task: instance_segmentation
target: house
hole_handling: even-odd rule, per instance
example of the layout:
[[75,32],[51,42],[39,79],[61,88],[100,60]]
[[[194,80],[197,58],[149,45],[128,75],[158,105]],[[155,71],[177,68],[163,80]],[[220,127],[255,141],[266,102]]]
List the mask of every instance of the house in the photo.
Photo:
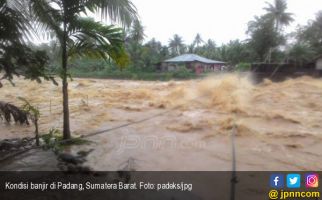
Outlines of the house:
[[181,66],[185,66],[186,68],[195,72],[198,74],[204,72],[215,71],[219,71],[223,70],[226,63],[225,62],[208,59],[195,54],[184,54],[170,59],[168,59],[162,62],[160,67],[162,72],[163,71],[173,71],[178,70]]

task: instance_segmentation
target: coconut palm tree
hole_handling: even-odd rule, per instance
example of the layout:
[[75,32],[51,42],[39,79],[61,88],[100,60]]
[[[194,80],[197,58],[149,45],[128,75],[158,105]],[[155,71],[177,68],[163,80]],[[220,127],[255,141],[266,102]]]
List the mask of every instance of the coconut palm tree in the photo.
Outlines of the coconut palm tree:
[[313,49],[315,53],[315,56],[318,56],[322,54],[322,11],[320,11],[316,14],[316,18],[308,23],[307,25],[300,27],[300,28],[297,33],[297,39],[301,42],[307,43]]
[[213,59],[219,59],[216,57],[217,49],[216,44],[214,40],[210,39],[208,39],[204,46],[202,48],[202,55],[205,57]]
[[216,48],[216,44],[214,40],[210,39],[209,38],[206,44],[207,49],[215,49]]
[[314,53],[315,53],[312,48],[308,45],[304,43],[297,43],[293,45],[288,52],[289,59],[293,61],[297,66],[301,66],[307,62],[313,59],[314,57]]
[[135,20],[133,23],[133,24],[129,32],[129,39],[133,40],[134,42],[139,43],[141,44],[145,38],[146,36],[144,32],[144,28],[139,20]]
[[176,55],[180,55],[183,51],[185,47],[183,41],[182,37],[178,36],[180,35],[175,34],[172,39],[169,40],[169,46],[171,50],[172,54]]
[[[112,25],[106,26],[99,22],[94,21],[93,19],[81,17],[91,12],[99,13],[104,21],[109,19],[113,22],[118,22],[129,26],[136,17],[136,9],[130,0],[42,0],[23,0],[28,2],[29,8],[32,13],[35,29],[39,31],[50,31],[55,37],[60,44],[61,50],[61,57],[62,65],[60,76],[62,80],[63,106],[63,129],[64,139],[71,138],[69,118],[68,87],[68,82],[67,78],[70,76],[68,72],[68,59],[77,56],[91,56],[102,58],[106,60],[113,59],[118,65],[124,65],[128,60],[123,46],[124,40],[123,30]],[[27,11],[21,5],[20,1],[14,0],[15,7],[20,7],[20,11]]]
[[203,39],[202,39],[200,34],[198,32],[194,40],[193,44],[196,44],[198,48],[202,43],[204,43]]
[[[275,31],[279,34],[283,27],[284,26],[286,26],[290,24],[294,20],[292,16],[294,14],[286,12],[287,8],[287,4],[286,0],[274,0],[274,4],[272,4],[268,2],[266,2],[267,5],[268,6],[263,9],[267,11],[267,13],[265,16],[273,22],[275,27]],[[269,49],[268,60],[270,64],[271,60],[272,48]]]
[[[0,0],[0,72],[2,73],[2,77],[0,77],[0,81],[6,79],[12,81],[14,75],[21,75],[26,78],[35,79],[40,82],[39,76],[44,76],[46,79],[51,78],[45,75],[45,66],[47,59],[45,52],[39,51],[35,51],[28,47],[27,42],[30,37],[32,30],[30,25],[23,15],[19,12],[11,5],[8,4],[11,3],[5,0]],[[1,82],[0,86],[2,86]]]
[[248,24],[248,29],[246,33],[251,36],[250,37],[249,44],[250,46],[254,51],[257,55],[260,60],[260,61],[267,60],[268,57],[269,63],[270,61],[271,50],[279,44],[283,42],[281,37],[275,29],[271,19],[270,19],[265,16],[258,17],[256,16],[254,20],[250,21]]
[[294,20],[292,16],[294,14],[286,12],[287,8],[287,4],[286,0],[274,0],[274,4],[272,4],[266,1],[267,7],[264,8],[267,12],[266,16],[273,20],[275,25],[275,29],[276,31],[280,31],[283,26],[286,26],[290,24]]
[[[5,79],[12,83],[14,76],[23,76],[28,79],[40,81],[40,77],[45,77],[43,78],[55,80],[44,72],[47,60],[47,56],[45,52],[41,51],[35,51],[28,47],[27,43],[32,31],[29,21],[19,12],[15,8],[9,1],[4,0],[0,0],[0,71],[1,75],[0,80],[0,88],[3,87],[1,81]],[[0,101],[0,120],[6,120],[8,123],[13,120],[22,124],[29,124],[27,112],[10,103]]]

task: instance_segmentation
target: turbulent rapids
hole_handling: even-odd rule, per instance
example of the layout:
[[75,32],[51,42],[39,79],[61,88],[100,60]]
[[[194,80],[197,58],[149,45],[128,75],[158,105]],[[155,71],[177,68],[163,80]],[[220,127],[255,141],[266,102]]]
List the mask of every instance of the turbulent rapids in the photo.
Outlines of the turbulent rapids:
[[[230,150],[229,135],[233,126],[237,128],[238,159],[240,170],[266,169],[271,170],[285,170],[322,169],[316,158],[320,157],[321,148],[318,144],[322,136],[322,100],[322,80],[309,77],[302,77],[277,83],[266,80],[259,84],[253,84],[251,75],[226,74],[206,78],[202,80],[155,82],[112,80],[77,79],[70,83],[70,103],[72,131],[76,135],[85,135],[95,131],[117,126],[122,124],[136,121],[169,110],[167,114],[142,123],[114,131],[113,134],[103,134],[90,138],[96,143],[83,148],[96,148],[89,159],[89,163],[96,169],[105,170],[111,170],[122,169],[131,163],[131,167],[140,170],[230,170]],[[15,88],[6,83],[0,92],[0,99],[18,105],[22,103],[15,98],[19,96],[27,99],[41,110],[40,131],[45,132],[52,128],[61,128],[62,121],[61,90],[47,81],[39,84],[18,79]],[[33,128],[26,126],[11,126],[1,123],[0,139],[33,136]],[[79,147],[74,147],[69,151],[76,151]]]

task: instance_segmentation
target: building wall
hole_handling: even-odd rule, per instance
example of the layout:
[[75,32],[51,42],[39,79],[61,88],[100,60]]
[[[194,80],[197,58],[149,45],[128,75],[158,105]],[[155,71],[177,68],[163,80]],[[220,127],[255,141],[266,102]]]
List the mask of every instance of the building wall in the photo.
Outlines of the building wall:
[[[198,74],[203,72],[220,71],[222,70],[222,66],[224,66],[224,64],[208,64],[197,62],[187,62],[189,63],[182,64],[180,65],[185,65],[187,69],[188,69]],[[179,69],[179,64],[169,63],[162,63],[160,69],[161,67],[161,71],[175,71]]]
[[223,64],[208,64],[197,62],[195,62],[191,64],[193,70],[198,74],[204,72],[219,71],[223,70],[222,69]]

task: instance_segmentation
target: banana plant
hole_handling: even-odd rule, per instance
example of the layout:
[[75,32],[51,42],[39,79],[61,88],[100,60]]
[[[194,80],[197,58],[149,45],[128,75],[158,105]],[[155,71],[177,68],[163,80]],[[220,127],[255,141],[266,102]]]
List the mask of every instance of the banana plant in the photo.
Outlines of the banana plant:
[[29,101],[24,98],[20,97],[17,98],[22,101],[24,103],[21,108],[28,116],[28,117],[33,123],[35,127],[35,133],[36,145],[39,146],[39,129],[38,122],[40,117],[40,113],[39,109],[38,109],[30,104]]

